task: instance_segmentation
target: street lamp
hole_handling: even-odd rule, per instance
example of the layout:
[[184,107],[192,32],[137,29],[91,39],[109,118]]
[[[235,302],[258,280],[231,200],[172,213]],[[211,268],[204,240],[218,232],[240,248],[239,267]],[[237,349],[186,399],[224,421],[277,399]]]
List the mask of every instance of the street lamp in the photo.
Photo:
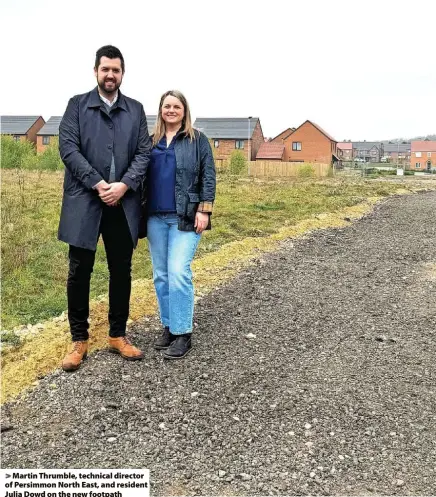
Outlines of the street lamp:
[[250,134],[251,122],[252,116],[249,116],[248,119],[248,143],[247,147],[248,153],[248,161],[251,161],[250,150]]

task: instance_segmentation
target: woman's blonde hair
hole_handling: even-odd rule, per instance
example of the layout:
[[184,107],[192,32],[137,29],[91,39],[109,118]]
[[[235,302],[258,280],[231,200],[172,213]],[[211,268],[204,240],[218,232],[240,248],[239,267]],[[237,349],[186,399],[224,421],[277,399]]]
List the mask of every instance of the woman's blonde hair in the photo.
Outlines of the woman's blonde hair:
[[182,132],[192,140],[195,139],[195,135],[192,123],[189,105],[186,99],[182,93],[176,90],[170,90],[163,94],[160,100],[159,109],[153,134],[153,147],[161,140],[164,135],[166,130],[165,123],[162,117],[162,109],[165,98],[169,96],[172,96],[178,99],[182,104],[184,108],[184,115],[180,131]]

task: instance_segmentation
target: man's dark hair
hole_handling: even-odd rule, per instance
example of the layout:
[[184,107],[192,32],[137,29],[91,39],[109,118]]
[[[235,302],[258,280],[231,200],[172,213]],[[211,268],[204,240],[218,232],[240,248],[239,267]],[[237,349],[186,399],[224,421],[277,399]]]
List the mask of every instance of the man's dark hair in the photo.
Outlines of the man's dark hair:
[[97,50],[95,64],[95,68],[98,69],[102,57],[104,56],[111,59],[119,58],[121,61],[121,66],[123,74],[125,70],[123,55],[117,47],[110,45],[106,45]]

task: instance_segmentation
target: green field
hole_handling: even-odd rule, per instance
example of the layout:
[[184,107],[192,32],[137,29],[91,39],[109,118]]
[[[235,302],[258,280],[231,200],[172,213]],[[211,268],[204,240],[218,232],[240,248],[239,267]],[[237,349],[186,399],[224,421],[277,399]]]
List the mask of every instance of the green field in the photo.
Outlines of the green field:
[[[68,268],[66,244],[56,241],[62,191],[63,172],[34,171],[19,169],[2,169],[2,182],[2,329],[11,329],[17,326],[29,323],[33,324],[61,313],[66,309],[65,285]],[[197,256],[213,251],[229,242],[247,237],[261,237],[277,232],[284,224],[292,224],[318,213],[335,211],[343,207],[354,205],[369,197],[387,195],[397,189],[399,185],[386,182],[338,179],[286,181],[282,180],[263,180],[219,175],[215,208],[212,219],[213,229],[203,236]],[[100,240],[91,286],[91,298],[107,293],[108,275],[103,247]],[[141,240],[133,258],[133,279],[151,278],[151,267],[146,241]]]

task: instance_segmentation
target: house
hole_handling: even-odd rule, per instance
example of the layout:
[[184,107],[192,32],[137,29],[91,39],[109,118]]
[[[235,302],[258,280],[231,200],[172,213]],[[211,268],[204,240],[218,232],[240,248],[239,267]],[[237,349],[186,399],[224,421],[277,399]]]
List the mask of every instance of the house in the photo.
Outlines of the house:
[[340,161],[337,148],[337,141],[327,133],[319,126],[310,120],[307,120],[294,131],[283,138],[283,143],[285,147],[284,161],[289,162],[317,162],[326,164],[339,163]]
[[46,121],[40,116],[0,116],[0,127],[1,135],[10,135],[17,141],[21,141],[28,140],[36,145],[37,135],[38,131],[42,128]]
[[383,156],[387,162],[397,164],[409,164],[411,155],[411,142],[398,142],[396,143],[390,142],[383,144]]
[[152,135],[154,130],[154,127],[156,123],[157,117],[156,115],[150,115],[146,114],[147,124],[149,135]]
[[379,142],[370,142],[364,141],[362,142],[353,142],[353,158],[357,158],[362,159],[366,162],[380,163],[384,153],[383,143]]
[[425,140],[423,141],[411,141],[411,148],[410,169],[415,170],[430,171],[436,169],[436,141]]
[[248,160],[255,160],[257,154],[260,147],[264,142],[264,137],[259,118],[253,117],[247,118],[197,118],[193,126],[203,132],[209,138],[216,159],[229,159],[234,150],[241,150]]
[[279,161],[283,161],[285,148],[283,144],[271,142],[266,142],[261,145],[256,156],[256,160]]
[[340,159],[344,161],[351,161],[353,158],[353,145],[350,140],[345,142],[340,142],[337,144],[338,152]]
[[270,142],[275,143],[283,144],[285,138],[286,138],[297,129],[295,128],[287,128],[287,129],[283,131],[278,135],[274,138],[270,140]]
[[49,119],[39,131],[37,135],[36,149],[38,154],[44,151],[48,145],[52,142],[54,137],[58,137],[59,133],[59,127],[62,117],[63,116],[53,116],[49,118]]

